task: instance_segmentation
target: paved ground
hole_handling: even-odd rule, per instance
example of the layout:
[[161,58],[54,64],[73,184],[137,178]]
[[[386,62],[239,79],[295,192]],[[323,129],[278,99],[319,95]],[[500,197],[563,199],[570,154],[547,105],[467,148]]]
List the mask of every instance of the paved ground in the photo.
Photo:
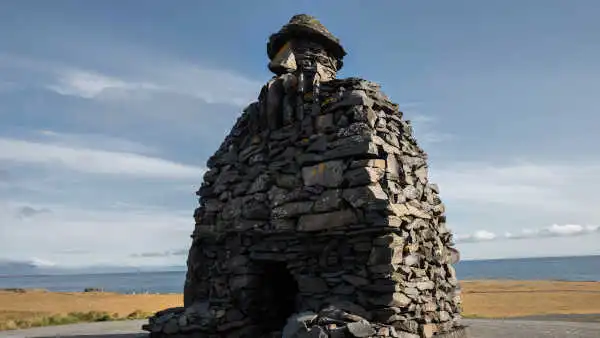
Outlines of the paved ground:
[[124,338],[147,337],[147,332],[141,330],[141,325],[148,321],[142,320],[135,320],[133,321],[122,321],[102,322],[55,326],[42,327],[23,330],[5,331],[0,331],[0,338],[5,338],[45,337],[98,338]]
[[517,319],[524,320],[532,320],[539,321],[537,320],[550,321],[560,321],[577,322],[600,323],[600,314],[551,314],[547,315],[540,315],[521,317]]
[[582,338],[600,338],[600,323],[588,323],[576,322],[554,321],[522,320],[492,320],[474,319],[465,321],[468,326],[471,338],[569,338],[573,337]]
[[[600,338],[600,323],[562,322],[557,321],[519,320],[486,320],[474,319],[465,321],[469,328],[471,338],[581,338]],[[109,322],[69,325],[0,332],[0,338],[15,337],[23,338],[28,337],[42,337],[46,338],[54,337],[89,338],[138,338],[148,336],[139,329],[144,322],[143,320],[133,321]]]

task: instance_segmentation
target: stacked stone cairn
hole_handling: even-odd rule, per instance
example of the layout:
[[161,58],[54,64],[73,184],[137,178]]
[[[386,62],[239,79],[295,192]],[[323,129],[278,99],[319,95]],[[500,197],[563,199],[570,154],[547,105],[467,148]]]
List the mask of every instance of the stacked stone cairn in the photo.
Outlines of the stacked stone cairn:
[[445,208],[438,195],[438,186],[428,181],[427,157],[414,138],[410,123],[375,83],[356,78],[334,79],[345,52],[337,40],[312,16],[297,15],[268,41],[269,68],[276,74],[264,87],[257,101],[247,107],[218,150],[209,160],[203,183],[198,192],[200,204],[194,215],[196,223],[188,258],[188,270],[184,288],[184,307],[159,311],[144,327],[152,337],[406,337],[466,337],[466,330],[460,323],[461,301],[456,273],[452,265],[457,259],[444,214]]

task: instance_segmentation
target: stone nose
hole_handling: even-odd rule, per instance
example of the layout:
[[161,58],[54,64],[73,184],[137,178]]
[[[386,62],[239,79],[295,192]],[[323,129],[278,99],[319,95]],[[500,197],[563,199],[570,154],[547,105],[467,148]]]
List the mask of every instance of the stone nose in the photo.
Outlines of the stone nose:
[[297,70],[296,58],[290,43],[289,42],[284,45],[271,61],[268,66],[269,70],[278,75],[287,73],[291,73]]

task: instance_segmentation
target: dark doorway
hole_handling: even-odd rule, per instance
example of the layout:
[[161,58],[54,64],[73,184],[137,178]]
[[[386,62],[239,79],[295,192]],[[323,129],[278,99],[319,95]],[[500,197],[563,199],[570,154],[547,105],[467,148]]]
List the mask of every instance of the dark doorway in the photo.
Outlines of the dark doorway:
[[288,270],[285,262],[271,261],[259,261],[258,264],[263,272],[260,277],[259,296],[258,300],[261,304],[259,313],[257,313],[256,322],[261,326],[265,333],[268,332],[281,331],[290,315],[296,312],[296,302],[299,290],[295,279]]

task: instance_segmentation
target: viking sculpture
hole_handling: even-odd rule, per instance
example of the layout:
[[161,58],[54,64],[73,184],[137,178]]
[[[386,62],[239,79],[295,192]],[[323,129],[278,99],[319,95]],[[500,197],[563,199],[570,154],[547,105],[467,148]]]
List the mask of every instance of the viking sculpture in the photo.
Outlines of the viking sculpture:
[[184,307],[158,312],[145,327],[155,337],[346,337],[464,337],[466,333],[460,323],[461,302],[456,274],[452,266],[458,257],[452,242],[452,234],[446,227],[445,208],[439,197],[439,188],[428,180],[427,157],[414,138],[409,121],[404,120],[398,106],[390,101],[377,84],[357,78],[336,79],[346,53],[337,39],[316,19],[307,15],[295,15],[279,32],[272,35],[267,45],[268,67],[275,75],[263,88],[257,101],[247,107],[217,151],[207,162],[208,169],[198,193],[201,202],[194,214],[195,223],[184,290]]

